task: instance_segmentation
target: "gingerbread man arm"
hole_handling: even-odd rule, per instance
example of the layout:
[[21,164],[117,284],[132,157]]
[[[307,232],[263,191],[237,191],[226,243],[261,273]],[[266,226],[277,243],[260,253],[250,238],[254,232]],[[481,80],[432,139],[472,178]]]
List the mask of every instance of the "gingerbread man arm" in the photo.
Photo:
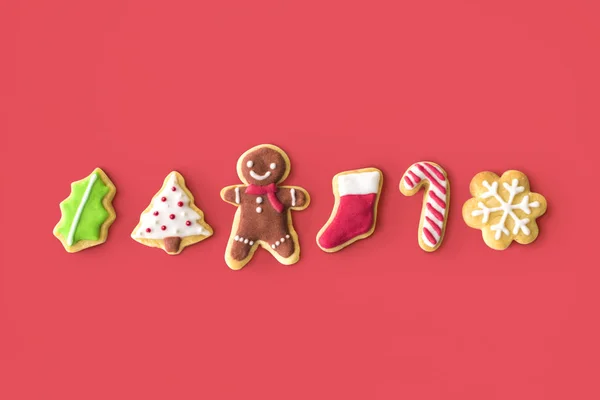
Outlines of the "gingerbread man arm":
[[226,187],[221,190],[220,195],[223,200],[229,203],[238,206],[241,202],[241,200],[244,195],[244,185],[232,185]]
[[295,210],[302,210],[309,206],[310,201],[310,197],[307,191],[300,187],[284,187],[279,188],[277,195],[280,200],[285,206]]

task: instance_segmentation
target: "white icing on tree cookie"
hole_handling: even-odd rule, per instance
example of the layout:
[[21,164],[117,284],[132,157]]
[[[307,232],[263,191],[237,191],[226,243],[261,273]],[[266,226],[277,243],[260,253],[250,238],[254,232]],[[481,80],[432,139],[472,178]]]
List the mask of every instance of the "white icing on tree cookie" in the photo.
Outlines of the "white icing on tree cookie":
[[210,232],[203,228],[198,222],[202,217],[190,207],[190,200],[179,185],[176,178],[176,174],[173,172],[169,175],[167,183],[157,195],[152,199],[152,206],[150,210],[141,215],[139,228],[134,237],[144,239],[164,239],[170,237],[183,237],[199,235],[210,235]]

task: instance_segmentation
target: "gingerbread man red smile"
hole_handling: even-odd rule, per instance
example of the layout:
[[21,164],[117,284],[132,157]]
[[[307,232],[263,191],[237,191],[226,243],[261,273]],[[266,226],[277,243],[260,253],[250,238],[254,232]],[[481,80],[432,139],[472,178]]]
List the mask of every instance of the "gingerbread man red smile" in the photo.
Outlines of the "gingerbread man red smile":
[[232,230],[225,254],[226,263],[231,268],[237,270],[243,268],[251,259],[259,245],[266,249],[281,263],[287,265],[297,263],[300,251],[297,235],[292,225],[291,210],[303,210],[309,205],[310,197],[303,188],[290,186],[277,186],[288,177],[290,170],[290,160],[283,150],[273,145],[264,144],[252,148],[244,153],[238,160],[237,165],[238,176],[244,184],[225,187],[221,192],[221,196],[226,202],[238,206],[234,219]]

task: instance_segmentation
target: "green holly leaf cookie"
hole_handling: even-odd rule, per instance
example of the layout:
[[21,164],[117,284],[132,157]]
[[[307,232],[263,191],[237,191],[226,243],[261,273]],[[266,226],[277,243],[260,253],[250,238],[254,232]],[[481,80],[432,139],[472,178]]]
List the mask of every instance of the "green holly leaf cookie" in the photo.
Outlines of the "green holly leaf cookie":
[[60,203],[62,217],[54,229],[54,235],[61,241],[67,252],[75,252],[104,243],[107,239],[109,226],[114,222],[116,215],[112,205],[112,201],[116,192],[116,188],[109,178],[100,168],[96,168],[88,177],[72,183],[70,196]]

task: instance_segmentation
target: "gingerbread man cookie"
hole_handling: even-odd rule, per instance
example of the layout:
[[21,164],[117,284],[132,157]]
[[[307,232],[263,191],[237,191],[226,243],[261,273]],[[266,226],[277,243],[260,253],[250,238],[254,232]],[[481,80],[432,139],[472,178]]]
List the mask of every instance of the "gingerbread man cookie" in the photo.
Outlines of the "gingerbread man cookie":
[[469,199],[463,206],[463,218],[468,226],[482,230],[483,241],[490,247],[497,250],[504,250],[514,241],[521,244],[529,244],[537,238],[540,231],[535,220],[546,212],[547,206],[546,200],[542,195],[531,192],[527,176],[519,171],[512,170],[504,172],[501,177],[491,172],[482,172],[475,175],[470,184],[470,191],[473,198]]
[[310,200],[308,193],[302,188],[290,186],[279,186],[289,175],[291,165],[288,155],[276,145],[263,144],[254,147],[242,154],[237,163],[237,173],[244,185],[234,185],[223,188],[220,194],[223,200],[238,207],[235,216],[225,255],[225,261],[231,269],[238,270],[244,267],[251,259],[259,245],[267,250],[282,264],[289,265],[296,263],[299,259],[300,251],[297,234],[292,224],[291,210],[302,210],[308,207]]

